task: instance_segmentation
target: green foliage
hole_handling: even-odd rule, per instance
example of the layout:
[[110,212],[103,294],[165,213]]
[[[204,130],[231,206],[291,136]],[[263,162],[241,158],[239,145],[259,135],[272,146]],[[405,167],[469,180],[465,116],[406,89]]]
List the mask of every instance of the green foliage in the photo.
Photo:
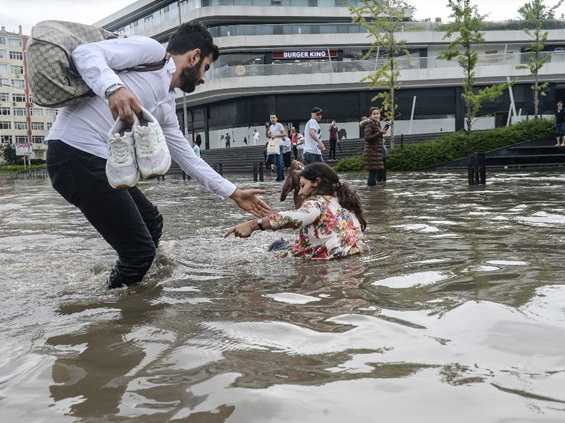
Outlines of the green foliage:
[[550,56],[544,51],[545,45],[547,41],[548,33],[542,30],[544,22],[554,18],[556,9],[562,4],[564,0],[559,0],[554,6],[549,7],[544,4],[544,0],[530,0],[520,7],[518,11],[524,21],[529,25],[522,30],[532,39],[531,43],[526,50],[528,52],[526,64],[516,66],[517,69],[525,69],[529,70],[530,74],[534,79],[532,86],[534,97],[533,101],[534,105],[534,112],[535,116],[540,116],[539,97],[545,95],[549,83],[540,83],[538,79],[539,72],[544,65],[550,60]]
[[[508,127],[476,132],[468,136],[463,133],[453,133],[428,142],[409,145],[401,149],[397,148],[389,151],[386,164],[388,170],[409,171],[426,168],[450,161],[464,158],[470,153],[475,152],[488,151],[529,140],[552,137],[554,133],[555,119],[536,119],[521,122]],[[334,169],[341,172],[363,170],[363,157],[351,157],[338,162]]]
[[465,103],[466,111],[466,125],[470,135],[475,118],[480,110],[482,103],[493,100],[501,95],[503,91],[507,88],[507,84],[501,84],[481,89],[474,88],[475,82],[475,70],[478,60],[478,51],[477,46],[485,42],[482,30],[482,23],[485,17],[479,14],[477,7],[470,5],[470,0],[448,0],[448,6],[452,12],[451,16],[455,20],[445,26],[446,32],[444,39],[449,38],[451,39],[446,48],[438,55],[439,59],[450,61],[456,59],[464,74],[462,97]]
[[9,144],[5,146],[4,146],[2,150],[4,159],[7,164],[16,164],[17,160],[17,158],[15,148]]
[[363,170],[364,166],[363,157],[359,156],[353,156],[355,157],[350,157],[340,160],[334,167],[335,172],[350,172],[359,171]]

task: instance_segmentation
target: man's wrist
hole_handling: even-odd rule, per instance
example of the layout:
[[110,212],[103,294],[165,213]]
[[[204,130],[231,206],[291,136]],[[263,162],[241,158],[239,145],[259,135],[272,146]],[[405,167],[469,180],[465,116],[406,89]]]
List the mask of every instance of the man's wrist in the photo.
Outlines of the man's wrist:
[[124,88],[125,88],[125,85],[121,83],[115,83],[108,87],[105,91],[105,97],[108,99],[112,94],[116,93],[119,89]]

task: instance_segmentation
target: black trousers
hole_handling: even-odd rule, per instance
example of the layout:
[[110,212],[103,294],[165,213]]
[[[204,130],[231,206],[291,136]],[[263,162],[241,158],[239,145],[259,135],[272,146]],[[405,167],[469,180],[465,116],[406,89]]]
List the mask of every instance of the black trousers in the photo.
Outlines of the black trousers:
[[385,168],[381,170],[373,170],[369,171],[369,173],[367,183],[368,186],[373,186],[377,184],[377,182],[386,182],[386,168]]
[[48,143],[47,158],[47,169],[54,189],[70,203],[78,207],[90,223],[118,253],[118,259],[110,277],[109,288],[134,284],[140,282],[152,264],[163,228],[163,219],[157,208],[136,187],[126,190],[116,190],[109,185],[105,172],[106,160],[70,146],[60,141],[52,141]]
[[337,140],[333,139],[330,139],[330,145],[329,156],[329,160],[335,160],[336,158],[336,152]]

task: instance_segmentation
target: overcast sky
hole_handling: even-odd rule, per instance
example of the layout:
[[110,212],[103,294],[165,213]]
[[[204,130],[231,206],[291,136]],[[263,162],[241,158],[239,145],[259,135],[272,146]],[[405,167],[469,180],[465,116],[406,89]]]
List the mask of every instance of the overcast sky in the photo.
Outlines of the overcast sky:
[[[17,33],[18,25],[22,25],[24,34],[29,35],[33,25],[40,20],[51,19],[65,20],[91,24],[135,2],[132,0],[0,0],[0,25],[5,26],[8,31]],[[503,20],[514,19],[518,17],[517,10],[527,0],[472,0],[473,4],[478,5],[481,14],[489,14],[489,20]],[[440,17],[445,22],[448,18],[447,0],[405,0],[416,8],[415,18],[420,19]],[[561,6],[557,13],[557,17],[565,13],[565,6]],[[558,0],[545,0],[545,5],[553,5]]]

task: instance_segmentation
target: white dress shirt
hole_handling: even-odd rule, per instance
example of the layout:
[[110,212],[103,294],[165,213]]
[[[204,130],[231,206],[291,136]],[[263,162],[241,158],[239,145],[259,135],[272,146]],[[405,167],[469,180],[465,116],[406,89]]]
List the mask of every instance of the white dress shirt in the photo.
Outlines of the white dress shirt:
[[75,148],[106,159],[108,134],[114,122],[105,94],[106,89],[117,83],[123,84],[138,97],[141,103],[158,121],[162,129],[173,160],[189,175],[211,192],[223,198],[229,197],[235,190],[236,186],[216,173],[205,161],[196,156],[190,144],[181,132],[176,114],[175,91],[169,89],[173,74],[176,68],[173,60],[169,60],[161,70],[144,72],[126,71],[117,73],[113,70],[132,68],[141,64],[158,62],[164,58],[166,53],[165,48],[158,42],[150,38],[139,36],[126,37],[81,45],[72,51],[73,62],[84,80],[97,95],[86,99],[77,104],[65,107],[61,110],[45,141],[59,140]]

